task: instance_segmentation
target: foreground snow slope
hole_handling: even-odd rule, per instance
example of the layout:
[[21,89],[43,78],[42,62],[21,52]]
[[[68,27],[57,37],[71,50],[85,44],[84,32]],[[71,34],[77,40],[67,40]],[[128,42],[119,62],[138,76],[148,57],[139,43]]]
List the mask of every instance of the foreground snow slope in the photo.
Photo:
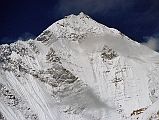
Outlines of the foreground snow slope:
[[0,46],[0,119],[5,120],[138,120],[155,120],[159,119],[159,54],[140,44],[132,40],[115,29],[107,27],[94,21],[88,16],[82,13],[77,16],[73,15],[68,16],[63,19],[56,22],[48,28],[34,40],[24,41],[18,41],[9,45],[5,44]]

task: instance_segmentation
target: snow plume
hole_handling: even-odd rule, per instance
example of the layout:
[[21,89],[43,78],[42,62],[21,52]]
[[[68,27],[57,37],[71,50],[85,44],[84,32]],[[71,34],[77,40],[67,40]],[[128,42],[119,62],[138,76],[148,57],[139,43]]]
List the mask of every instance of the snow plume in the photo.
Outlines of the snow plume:
[[159,49],[159,38],[155,37],[148,37],[147,40],[148,41],[142,44],[156,51],[158,51]]
[[[106,104],[108,100],[101,100],[99,96],[97,95],[96,94],[92,88],[88,87],[88,86],[77,93],[66,96],[59,101],[57,101],[49,95],[48,90],[46,90],[46,86],[41,84],[42,90],[43,88],[42,92],[43,90],[42,94],[47,97],[45,97],[48,105],[52,111],[55,111],[56,115],[57,118],[60,119],[60,113],[59,108],[61,108],[67,111],[68,112],[72,112],[78,114],[79,114],[83,117],[89,120],[93,120],[99,116],[103,116],[101,115],[100,115],[102,110],[106,111],[107,112],[114,111],[115,113],[115,105],[111,103]],[[67,109],[66,106],[72,107],[70,108],[72,109]],[[50,87],[49,89],[51,89]]]
[[[109,33],[105,33],[101,35],[95,35],[91,34],[87,35],[88,36],[79,42],[80,44],[80,46],[86,53],[101,52],[103,48],[105,45],[109,47],[109,48],[119,52],[123,54],[123,55],[127,55],[129,52],[129,47],[125,45],[127,41],[126,41],[122,38],[121,37],[121,36],[117,34],[117,36],[112,37]],[[124,50],[126,49],[127,51]]]
[[106,99],[106,101],[102,101],[99,96],[97,96],[94,92],[92,88],[88,87],[87,88],[83,90],[79,93],[74,95],[69,96],[62,100],[63,101],[59,104],[62,105],[67,105],[71,107],[75,114],[76,113],[80,113],[82,117],[83,117],[89,120],[95,120],[100,118],[97,118],[103,116],[101,115],[101,111],[105,110],[103,111],[107,112],[114,111],[115,113],[115,107],[113,105],[109,104],[108,106],[107,101]]
[[63,101],[62,99],[62,104],[71,105],[71,106],[76,104],[78,106],[81,108],[85,107],[87,110],[94,110],[103,109],[101,108],[105,109],[109,109],[112,108],[107,106],[109,105],[107,105],[102,101],[100,99],[94,92],[93,89],[92,89],[88,87],[88,89],[87,87],[84,91],[83,89],[80,94],[77,94],[66,97]]
[[[115,32],[113,37],[110,33],[104,33],[99,35],[95,35],[91,34],[87,35],[87,37],[79,41],[79,45],[82,50],[87,54],[97,52],[101,52],[104,46],[106,46],[114,51],[119,55],[124,56],[126,57],[131,55],[131,57],[139,57],[137,56],[152,54],[152,50],[148,49],[147,47],[143,46],[140,45],[140,44],[132,40],[126,36],[121,35],[121,34],[116,31]],[[155,39],[153,38],[152,40],[148,42],[153,48],[153,49],[157,50],[159,47],[159,39]],[[140,48],[141,49],[141,46],[142,48],[143,49],[139,51],[137,52],[133,52]],[[130,42],[131,40],[131,44],[130,46]]]
[[87,53],[89,53],[102,50],[102,49],[104,46],[104,42],[103,37],[96,35],[98,36],[96,36],[92,34],[88,34],[86,38],[85,38],[78,42],[81,44],[79,44],[82,49]]

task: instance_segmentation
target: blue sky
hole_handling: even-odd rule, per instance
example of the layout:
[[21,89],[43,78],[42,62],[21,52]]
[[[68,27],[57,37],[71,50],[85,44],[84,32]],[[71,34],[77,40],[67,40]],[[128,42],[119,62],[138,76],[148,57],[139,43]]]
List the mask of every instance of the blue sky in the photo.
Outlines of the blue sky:
[[27,39],[36,37],[38,35],[49,26],[56,21],[63,18],[66,15],[73,14],[77,14],[82,11],[97,21],[108,26],[109,27],[113,27],[119,30],[131,38],[139,42],[145,42],[152,38],[158,41],[159,35],[159,0],[28,0],[24,1],[20,0],[1,0],[0,9],[0,44],[5,43],[10,43],[15,41],[19,39]]

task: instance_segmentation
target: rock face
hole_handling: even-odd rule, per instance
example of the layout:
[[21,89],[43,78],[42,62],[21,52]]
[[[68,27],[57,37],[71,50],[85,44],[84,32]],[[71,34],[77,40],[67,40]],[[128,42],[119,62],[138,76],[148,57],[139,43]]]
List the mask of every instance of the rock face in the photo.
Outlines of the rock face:
[[80,15],[70,15],[61,20],[57,21],[40,34],[35,40],[22,41],[18,41],[9,45],[5,44],[0,46],[0,120],[140,120],[158,120],[159,118],[159,54],[140,44],[132,40],[117,30],[98,23],[83,13],[78,14]]

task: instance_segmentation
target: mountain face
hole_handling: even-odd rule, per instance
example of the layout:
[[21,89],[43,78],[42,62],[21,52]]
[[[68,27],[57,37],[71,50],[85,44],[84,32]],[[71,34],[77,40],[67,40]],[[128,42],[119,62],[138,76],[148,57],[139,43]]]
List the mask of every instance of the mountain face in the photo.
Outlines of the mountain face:
[[5,44],[0,46],[0,120],[159,120],[159,54],[156,52],[132,40],[117,30],[98,23],[83,13],[78,14],[80,15],[70,15],[61,20],[57,21],[40,34],[35,40],[22,41],[18,41],[9,45]]

